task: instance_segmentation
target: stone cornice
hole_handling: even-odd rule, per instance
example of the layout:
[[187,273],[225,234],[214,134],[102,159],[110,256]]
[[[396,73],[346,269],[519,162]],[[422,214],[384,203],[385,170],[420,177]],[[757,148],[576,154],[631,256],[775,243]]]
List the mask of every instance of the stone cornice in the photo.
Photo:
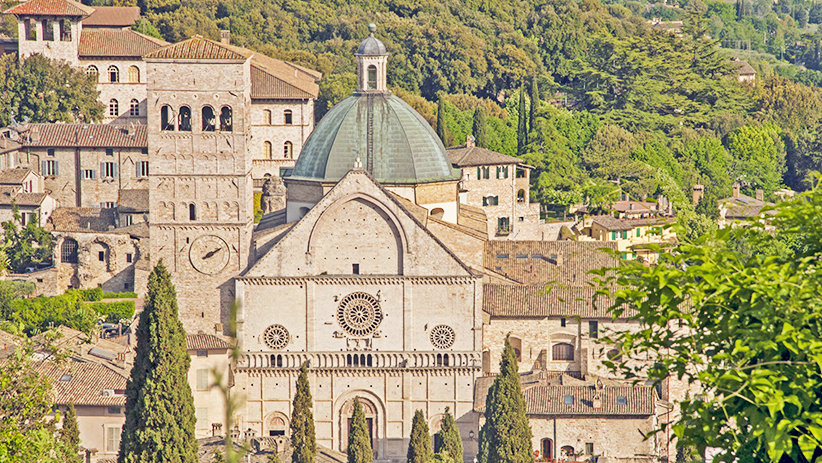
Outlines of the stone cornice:
[[482,277],[477,275],[467,276],[353,276],[349,275],[331,276],[331,275],[316,276],[290,277],[249,276],[237,277],[236,280],[241,281],[248,285],[263,286],[279,286],[303,284],[310,282],[320,285],[335,285],[339,284],[354,285],[398,285],[407,282],[419,284],[449,285],[454,284],[471,284]]
[[[481,370],[481,366],[457,366],[453,367],[425,367],[403,368],[343,367],[331,368],[307,368],[314,375],[325,377],[367,377],[400,376],[405,373],[409,373],[415,376],[432,376],[477,375]],[[270,377],[274,376],[289,377],[299,375],[300,367],[270,367],[266,368],[252,367],[235,367],[235,371],[257,377]]]

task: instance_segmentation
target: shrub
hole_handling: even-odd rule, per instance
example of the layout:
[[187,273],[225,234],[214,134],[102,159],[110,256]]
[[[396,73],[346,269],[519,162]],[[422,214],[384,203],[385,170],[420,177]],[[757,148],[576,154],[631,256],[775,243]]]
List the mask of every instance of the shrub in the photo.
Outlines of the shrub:
[[135,305],[134,301],[118,301],[114,302],[95,302],[88,304],[99,317],[105,317],[105,322],[110,323],[116,323],[122,319],[129,319],[133,317],[135,312]]
[[138,298],[137,293],[133,292],[103,292],[102,295],[102,299],[112,299],[121,298],[123,299]]

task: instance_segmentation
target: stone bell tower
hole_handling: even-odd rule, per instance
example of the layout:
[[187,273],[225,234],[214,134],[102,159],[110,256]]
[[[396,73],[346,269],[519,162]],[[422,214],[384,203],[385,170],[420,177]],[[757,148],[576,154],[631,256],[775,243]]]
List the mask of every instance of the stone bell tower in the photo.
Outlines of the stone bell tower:
[[375,38],[376,25],[372,23],[369,26],[370,36],[361,43],[355,55],[357,62],[358,86],[357,92],[364,93],[387,92],[387,60],[389,55],[383,43]]

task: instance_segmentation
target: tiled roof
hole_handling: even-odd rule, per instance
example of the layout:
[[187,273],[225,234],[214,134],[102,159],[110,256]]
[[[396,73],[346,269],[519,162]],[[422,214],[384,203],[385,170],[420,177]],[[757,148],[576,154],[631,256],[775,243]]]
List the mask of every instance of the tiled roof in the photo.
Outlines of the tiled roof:
[[551,282],[567,286],[584,286],[594,277],[588,272],[605,267],[615,267],[619,262],[605,250],[617,251],[616,244],[611,242],[540,241],[513,241],[489,240],[485,246],[483,266],[522,284],[543,284]]
[[595,288],[571,288],[559,286],[527,285],[483,284],[483,311],[494,317],[572,317],[577,316],[581,318],[608,318],[607,308],[611,305],[611,300],[598,296],[594,307]]
[[624,231],[631,230],[637,227],[655,225],[660,226],[668,224],[673,222],[673,219],[659,218],[635,219],[618,219],[609,215],[592,216],[592,222],[603,227],[604,228],[609,231]]
[[747,61],[740,61],[736,63],[739,65],[738,74],[741,76],[755,76],[756,72],[750,65]]
[[140,16],[140,7],[133,7],[103,6],[96,6],[92,14],[82,21],[83,28],[90,27],[111,27],[113,26],[126,27],[134,25]]
[[[127,377],[111,368],[100,363],[79,361],[71,358],[65,365],[59,365],[52,362],[45,362],[35,366],[35,371],[49,378],[52,384],[52,397],[55,403],[60,405],[73,404],[78,405],[123,406],[125,402],[124,390],[126,389]],[[105,395],[104,390],[114,390],[114,395]]]
[[110,209],[71,207],[61,207],[54,210],[45,228],[51,231],[101,232],[109,231],[109,227],[115,226],[115,209]]
[[118,207],[121,212],[147,212],[149,209],[149,189],[121,189],[119,192],[119,196]]
[[[773,206],[773,203],[763,201],[740,193],[738,197],[729,197],[719,201],[719,207],[726,209],[725,217],[729,219],[738,218],[750,218],[759,217],[764,207],[769,206]],[[770,211],[769,214],[774,214],[776,211]]]
[[144,35],[130,29],[82,29],[78,50],[78,54],[81,58],[100,57],[131,57],[136,59],[141,57],[145,54],[169,44],[165,41]]
[[628,200],[626,201],[619,201],[614,203],[613,207],[615,211],[622,212],[646,212],[650,213],[656,210],[656,203],[652,202],[644,202]]
[[15,351],[16,347],[25,343],[25,341],[23,338],[13,335],[2,330],[0,330],[0,359],[6,358]]
[[187,345],[187,350],[198,350],[221,349],[231,349],[231,344],[216,336],[209,334],[194,334],[192,335],[187,335],[186,339]]
[[[598,390],[595,385],[576,386],[564,385],[539,385],[528,388],[523,391],[526,403],[526,413],[530,415],[598,415],[649,416],[654,414],[655,402],[653,387],[640,385],[615,387],[611,386],[606,386]],[[598,395],[601,402],[600,408],[594,408],[594,399]],[[565,397],[570,397],[573,403],[569,404],[565,403]]]
[[8,191],[8,188],[0,188],[0,205],[11,205],[13,200],[18,206],[39,207],[47,196],[47,193],[17,193]]
[[94,9],[72,0],[30,0],[5,11],[4,14],[11,14],[23,16],[29,15],[34,16],[40,16],[44,15],[51,16],[90,16],[94,11]]
[[252,65],[251,70],[252,92],[250,97],[260,99],[308,99],[316,97],[319,92],[312,94],[286,82],[261,67],[256,65]]
[[218,42],[207,39],[198,35],[187,40],[172,44],[146,54],[143,58],[150,59],[200,59],[223,60],[239,60],[243,61],[251,57],[251,53],[242,53],[238,51],[236,47],[232,47]]
[[[59,147],[104,148],[144,148],[148,147],[146,126],[133,126],[133,135],[129,135],[129,127],[120,127],[104,124],[30,124],[30,128],[21,138],[25,147]],[[31,134],[35,131],[39,131],[39,141],[30,141],[37,138]]]
[[4,170],[0,174],[0,185],[22,185],[23,180],[33,171],[29,168],[22,168],[18,167]]
[[452,164],[457,167],[463,167],[512,164],[522,164],[522,159],[509,156],[479,147],[466,147],[466,145],[451,147],[446,150]]

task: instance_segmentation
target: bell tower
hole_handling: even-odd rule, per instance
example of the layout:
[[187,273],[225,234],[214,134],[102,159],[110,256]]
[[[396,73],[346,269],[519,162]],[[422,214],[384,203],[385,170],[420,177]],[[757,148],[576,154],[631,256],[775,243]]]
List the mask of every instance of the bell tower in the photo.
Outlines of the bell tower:
[[387,93],[387,60],[389,55],[383,43],[374,36],[376,29],[376,25],[372,23],[369,26],[370,36],[361,43],[355,55],[357,62],[358,88],[356,92],[363,93]]

